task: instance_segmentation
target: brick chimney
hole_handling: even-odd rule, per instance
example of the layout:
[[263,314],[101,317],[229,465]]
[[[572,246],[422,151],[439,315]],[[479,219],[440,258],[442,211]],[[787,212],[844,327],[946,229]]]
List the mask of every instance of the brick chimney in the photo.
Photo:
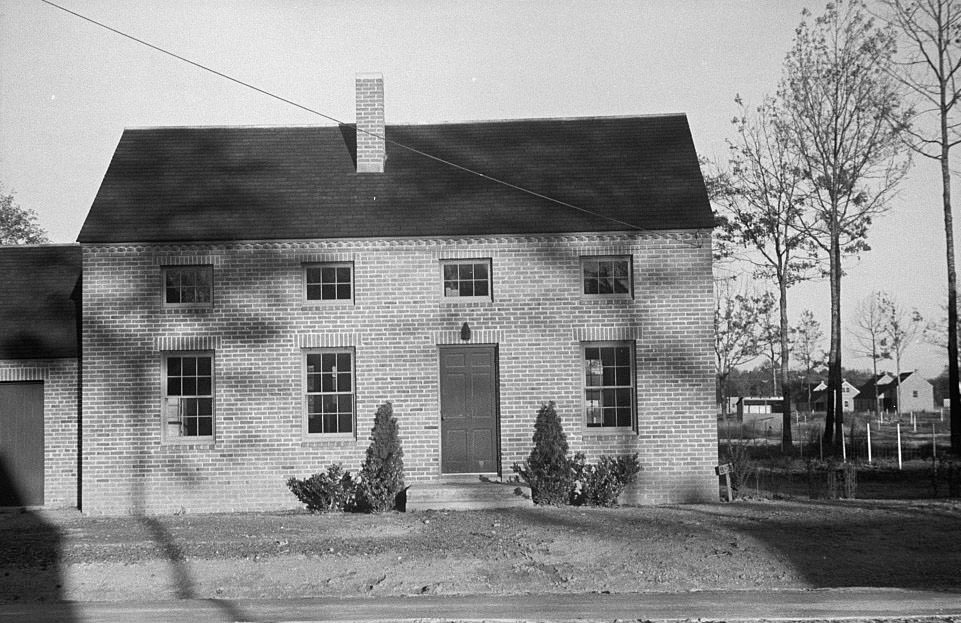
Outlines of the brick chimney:
[[356,105],[357,145],[356,164],[358,173],[383,173],[386,156],[384,134],[385,136],[383,75],[378,73],[365,73],[356,75]]

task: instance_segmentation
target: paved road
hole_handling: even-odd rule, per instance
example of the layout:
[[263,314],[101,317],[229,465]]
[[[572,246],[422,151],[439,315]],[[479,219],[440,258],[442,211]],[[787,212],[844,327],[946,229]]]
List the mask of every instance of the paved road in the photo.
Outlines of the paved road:
[[114,603],[21,604],[0,606],[0,621],[49,622],[115,622],[272,621],[416,621],[420,620],[461,621],[612,621],[616,619],[657,621],[693,619],[718,620],[872,618],[923,616],[961,616],[961,594],[889,589],[826,589],[807,591],[711,591],[680,593],[491,595],[410,597],[370,599],[221,600],[193,600],[139,603],[124,602]]

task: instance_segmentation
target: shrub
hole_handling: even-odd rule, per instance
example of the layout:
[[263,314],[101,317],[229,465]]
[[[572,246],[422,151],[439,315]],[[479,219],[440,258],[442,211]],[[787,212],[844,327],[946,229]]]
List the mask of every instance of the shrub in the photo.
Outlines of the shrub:
[[596,465],[588,464],[584,453],[577,453],[571,463],[574,485],[570,492],[569,498],[570,504],[612,507],[617,504],[617,499],[626,486],[634,482],[641,468],[636,454],[616,457],[601,456]]
[[348,472],[344,470],[340,464],[333,464],[328,467],[327,473],[317,473],[304,480],[291,477],[287,480],[287,486],[298,499],[312,512],[324,512],[353,510],[355,503],[355,495],[357,484]]
[[405,491],[403,460],[403,454],[396,420],[393,416],[391,402],[386,402],[377,409],[371,435],[371,442],[366,452],[366,458],[359,474],[359,485],[357,491],[357,502],[360,509],[367,512],[377,512],[397,509],[399,495]]
[[731,486],[734,491],[735,496],[739,495],[742,488],[746,488],[749,478],[756,473],[756,466],[751,457],[752,447],[756,446],[756,442],[749,442],[743,439],[733,439],[729,438],[721,449],[721,463],[731,463]]
[[531,488],[532,499],[535,504],[550,505],[563,505],[568,503],[572,486],[571,463],[568,457],[568,444],[555,408],[555,403],[551,401],[542,405],[537,414],[533,439],[534,446],[527,460],[522,464],[515,464],[511,467]]

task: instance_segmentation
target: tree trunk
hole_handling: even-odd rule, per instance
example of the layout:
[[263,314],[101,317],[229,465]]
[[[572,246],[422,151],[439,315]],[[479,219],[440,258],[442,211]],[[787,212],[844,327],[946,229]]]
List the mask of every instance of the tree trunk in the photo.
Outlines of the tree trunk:
[[831,316],[828,381],[828,393],[826,397],[826,414],[824,436],[824,443],[832,453],[836,452],[835,443],[841,441],[843,417],[840,407],[841,401],[841,338],[840,291],[841,270],[840,261],[840,247],[838,226],[835,222],[831,228],[831,237],[829,265]]
[[947,112],[942,103],[941,126],[941,152],[940,159],[943,189],[942,193],[946,242],[946,252],[948,287],[948,357],[949,379],[950,421],[951,452],[961,457],[961,389],[959,385],[958,344],[957,283],[954,253],[953,224],[950,183],[951,179],[949,157],[949,140],[947,122]]
[[780,375],[781,379],[781,389],[783,397],[782,416],[782,454],[789,455],[793,450],[793,444],[791,424],[791,404],[788,374],[790,357],[788,316],[787,289],[786,279],[781,278],[779,283],[780,309],[780,337],[781,359]]

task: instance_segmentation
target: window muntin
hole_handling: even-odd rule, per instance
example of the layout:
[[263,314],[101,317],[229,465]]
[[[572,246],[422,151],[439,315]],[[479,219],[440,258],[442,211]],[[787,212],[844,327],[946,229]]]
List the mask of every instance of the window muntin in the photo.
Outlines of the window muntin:
[[210,307],[212,303],[213,283],[213,267],[209,265],[202,265],[198,266],[169,266],[163,268],[164,304],[168,307]]
[[581,258],[583,294],[589,296],[620,298],[628,298],[632,297],[631,262],[631,256],[590,256]]
[[305,266],[305,296],[307,301],[350,301],[353,297],[353,265],[349,262],[335,263],[313,264]]
[[306,431],[308,435],[342,433],[354,433],[355,378],[353,350],[334,350],[310,351],[305,354],[305,377]]
[[168,440],[183,439],[212,438],[214,431],[213,355],[208,353],[179,353],[166,355],[164,361],[164,405],[165,433]]
[[586,426],[590,428],[629,428],[633,426],[634,403],[634,369],[631,343],[586,344],[583,349],[585,394],[585,412]]
[[441,262],[444,298],[455,298],[467,297],[491,299],[491,264],[489,259],[472,260],[445,260]]

